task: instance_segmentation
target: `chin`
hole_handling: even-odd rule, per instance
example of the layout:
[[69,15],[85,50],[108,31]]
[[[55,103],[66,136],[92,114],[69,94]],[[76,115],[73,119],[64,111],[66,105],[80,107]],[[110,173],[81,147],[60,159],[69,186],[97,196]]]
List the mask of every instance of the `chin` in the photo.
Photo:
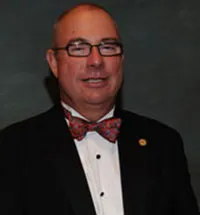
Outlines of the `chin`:
[[112,97],[105,97],[107,98],[103,97],[91,97],[89,98],[88,98],[85,100],[88,104],[93,105],[101,105],[106,104],[104,105],[111,104],[113,102],[114,98]]

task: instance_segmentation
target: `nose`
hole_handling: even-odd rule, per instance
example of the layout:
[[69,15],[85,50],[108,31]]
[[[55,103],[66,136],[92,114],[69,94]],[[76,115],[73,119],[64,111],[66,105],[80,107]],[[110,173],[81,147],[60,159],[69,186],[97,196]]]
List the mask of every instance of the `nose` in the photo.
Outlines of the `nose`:
[[103,62],[103,56],[101,56],[99,52],[97,47],[93,46],[90,54],[88,57],[88,62],[87,60],[88,66],[93,67],[98,67],[102,66]]

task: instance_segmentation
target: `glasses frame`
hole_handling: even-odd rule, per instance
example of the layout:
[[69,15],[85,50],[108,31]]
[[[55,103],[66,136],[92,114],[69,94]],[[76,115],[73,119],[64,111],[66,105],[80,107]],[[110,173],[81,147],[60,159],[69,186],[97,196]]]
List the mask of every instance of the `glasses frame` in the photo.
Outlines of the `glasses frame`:
[[[51,49],[55,52],[61,50],[66,50],[67,54],[72,57],[87,57],[91,54],[93,47],[96,47],[97,48],[100,55],[104,57],[108,57],[117,56],[123,55],[124,50],[123,49],[123,44],[121,42],[116,41],[112,42],[102,42],[98,44],[93,44],[93,45],[87,42],[81,42],[80,44],[88,45],[90,47],[89,52],[87,55],[71,55],[69,52],[69,47],[75,44],[71,43],[68,44],[64,47],[57,47]],[[120,53],[110,55],[106,55],[102,54],[100,50],[100,46],[105,45],[103,44],[107,45],[105,44],[114,44],[120,47],[121,51]]]

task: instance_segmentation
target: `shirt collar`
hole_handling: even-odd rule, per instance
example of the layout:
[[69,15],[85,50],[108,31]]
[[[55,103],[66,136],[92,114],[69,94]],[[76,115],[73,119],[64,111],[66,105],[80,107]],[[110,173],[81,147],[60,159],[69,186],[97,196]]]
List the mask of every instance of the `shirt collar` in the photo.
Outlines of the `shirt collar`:
[[[78,117],[87,121],[89,121],[88,119],[83,116],[78,112],[70,106],[68,105],[62,101],[61,100],[61,105],[62,107],[70,112],[71,112],[72,116],[77,117]],[[113,108],[105,115],[96,122],[99,122],[106,119],[113,117],[114,115],[115,106],[113,106]]]

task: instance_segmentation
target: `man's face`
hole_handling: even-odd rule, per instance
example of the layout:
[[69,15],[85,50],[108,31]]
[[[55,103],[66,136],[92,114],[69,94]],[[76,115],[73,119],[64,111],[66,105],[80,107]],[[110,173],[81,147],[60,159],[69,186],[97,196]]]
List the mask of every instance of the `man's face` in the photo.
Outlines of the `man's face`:
[[[65,50],[59,50],[53,56],[51,52],[47,53],[47,58],[50,66],[59,83],[60,89],[61,99],[68,104],[76,109],[84,105],[104,105],[112,104],[121,85],[122,79],[122,68],[123,56],[119,56],[105,57],[100,55],[96,47],[93,47],[90,55],[86,57],[75,57],[69,56]],[[108,38],[112,38],[112,40],[119,40],[119,37],[112,19],[104,12],[100,10],[79,10],[71,13],[64,18],[57,24],[55,37],[56,47],[64,47],[72,41],[75,41],[81,39],[86,41],[91,44],[98,44],[102,41]]]

